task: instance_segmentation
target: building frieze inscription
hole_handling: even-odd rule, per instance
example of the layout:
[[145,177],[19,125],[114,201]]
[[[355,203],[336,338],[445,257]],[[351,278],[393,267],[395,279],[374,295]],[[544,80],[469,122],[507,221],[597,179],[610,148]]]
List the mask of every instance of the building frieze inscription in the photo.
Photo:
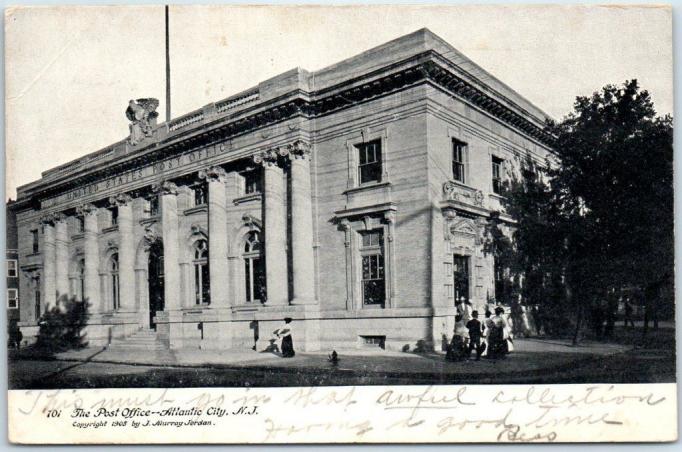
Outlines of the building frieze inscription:
[[191,151],[156,162],[152,164],[124,172],[124,173],[66,192],[55,197],[46,199],[41,202],[42,208],[46,208],[72,201],[114,188],[124,186],[130,183],[147,178],[152,178],[183,166],[188,166],[223,153],[230,149],[229,145],[223,144],[217,145]]

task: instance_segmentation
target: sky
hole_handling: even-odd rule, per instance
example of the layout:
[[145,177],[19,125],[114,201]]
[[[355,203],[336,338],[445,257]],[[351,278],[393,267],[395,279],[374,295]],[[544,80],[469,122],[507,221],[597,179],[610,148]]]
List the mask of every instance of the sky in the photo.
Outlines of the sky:
[[[576,95],[588,95],[604,86],[635,78],[650,92],[659,114],[673,113],[672,20],[670,8],[647,6],[470,6],[195,6],[170,7],[170,33],[172,116],[176,117],[254,86],[259,82],[296,67],[317,70],[425,26],[554,118],[559,120],[571,111]],[[16,187],[39,179],[42,172],[112,144],[128,136],[128,121],[124,114],[129,99],[152,97],[160,99],[159,118],[165,118],[164,10],[162,5],[105,7],[43,7],[8,9],[5,20],[6,84],[6,197],[16,198]]]

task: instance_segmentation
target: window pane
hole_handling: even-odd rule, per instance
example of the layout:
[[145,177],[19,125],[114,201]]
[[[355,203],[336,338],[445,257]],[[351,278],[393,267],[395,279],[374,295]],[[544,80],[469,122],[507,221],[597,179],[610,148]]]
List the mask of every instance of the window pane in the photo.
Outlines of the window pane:
[[150,216],[154,216],[158,215],[159,211],[159,202],[158,197],[155,196],[150,199]]
[[381,164],[377,162],[378,163],[370,163],[360,166],[360,184],[376,181],[380,181],[381,171]]
[[362,279],[364,280],[371,279],[370,269],[371,265],[371,260],[369,259],[373,256],[363,256],[362,259]]
[[251,295],[252,287],[250,271],[251,265],[251,259],[245,259],[245,281],[246,297],[246,301],[249,302],[253,301]]
[[368,305],[372,305],[383,304],[385,300],[385,288],[383,280],[372,280],[363,282],[363,295],[364,303]]
[[12,260],[8,261],[8,276],[11,277],[16,277],[17,275],[17,263],[15,260]]
[[16,308],[18,304],[17,299],[18,294],[16,289],[8,289],[8,308],[12,308],[12,309]]
[[206,304],[210,304],[210,282],[209,267],[206,263],[201,265],[202,281],[202,302]]
[[253,269],[254,291],[254,297],[264,303],[266,299],[266,277],[265,273],[262,259],[258,258],[254,258],[252,261]]
[[198,265],[194,265],[195,275],[195,304],[200,304],[201,302],[200,296],[201,290],[201,279],[200,269]]
[[245,194],[257,193],[261,192],[261,175],[260,171],[256,170],[251,170],[243,173],[243,177],[245,178]]
[[499,194],[501,193],[502,189],[502,179],[501,177],[503,160],[495,157],[493,157],[492,162],[492,178],[493,192]]
[[454,272],[453,276],[454,282],[455,302],[459,301],[463,298],[468,301],[469,297],[469,258],[465,256],[454,255]]
[[453,162],[453,179],[460,182],[464,183],[464,168],[463,164],[455,162]]
[[113,309],[118,309],[119,307],[119,290],[118,277],[116,274],[112,275],[112,291]]
[[381,145],[379,140],[374,140],[374,141],[357,145],[358,150],[359,176],[359,184],[380,180],[381,172]]
[[369,247],[371,243],[371,238],[370,234],[365,234],[367,233],[363,234],[362,235],[362,246],[365,247]]

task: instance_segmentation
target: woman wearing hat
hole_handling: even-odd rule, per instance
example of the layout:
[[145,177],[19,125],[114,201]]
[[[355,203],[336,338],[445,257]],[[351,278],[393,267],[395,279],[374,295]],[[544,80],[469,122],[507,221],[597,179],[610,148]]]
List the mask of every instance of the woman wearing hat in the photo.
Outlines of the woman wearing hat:
[[284,319],[284,325],[276,330],[274,332],[275,336],[281,339],[281,344],[280,348],[282,355],[282,357],[286,358],[295,357],[295,352],[293,346],[292,331],[291,324],[292,320],[289,316]]

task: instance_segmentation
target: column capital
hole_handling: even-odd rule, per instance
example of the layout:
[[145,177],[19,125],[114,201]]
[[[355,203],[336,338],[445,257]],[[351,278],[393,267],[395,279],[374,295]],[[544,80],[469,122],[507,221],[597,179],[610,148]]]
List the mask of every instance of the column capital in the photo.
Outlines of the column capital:
[[200,179],[204,179],[208,182],[212,182],[216,181],[225,183],[227,174],[224,168],[218,166],[214,166],[199,171],[198,175]]
[[457,212],[451,209],[448,209],[443,211],[443,215],[447,222],[448,221],[455,219],[457,216]]
[[393,211],[387,211],[386,213],[385,211],[384,217],[386,221],[389,225],[394,225],[396,220],[396,213]]
[[145,249],[148,249],[151,245],[160,240],[160,236],[158,232],[151,226],[147,226],[144,231],[143,240]]
[[338,222],[339,227],[345,232],[349,232],[352,228],[350,222],[347,218],[342,218],[344,219],[340,219]]
[[253,156],[253,161],[257,164],[261,165],[265,167],[269,167],[280,166],[279,159],[287,155],[288,151],[286,147],[276,147],[260,152]]
[[87,203],[89,204],[83,204],[79,206],[76,207],[76,210],[77,216],[81,216],[84,217],[88,215],[93,215],[97,213],[98,209],[92,204]]
[[170,181],[162,181],[164,182],[153,184],[151,188],[153,192],[159,195],[177,195],[178,191],[178,188],[176,184]]
[[66,218],[64,214],[60,212],[53,212],[43,215],[40,219],[40,223],[44,225],[54,226],[58,223],[64,222]]
[[118,207],[122,207],[127,205],[132,202],[132,197],[129,195],[125,193],[121,193],[114,196],[111,196],[108,201],[111,206]]
[[311,152],[311,148],[310,144],[306,142],[301,140],[297,140],[286,147],[286,151],[288,156],[290,160],[309,160]]

